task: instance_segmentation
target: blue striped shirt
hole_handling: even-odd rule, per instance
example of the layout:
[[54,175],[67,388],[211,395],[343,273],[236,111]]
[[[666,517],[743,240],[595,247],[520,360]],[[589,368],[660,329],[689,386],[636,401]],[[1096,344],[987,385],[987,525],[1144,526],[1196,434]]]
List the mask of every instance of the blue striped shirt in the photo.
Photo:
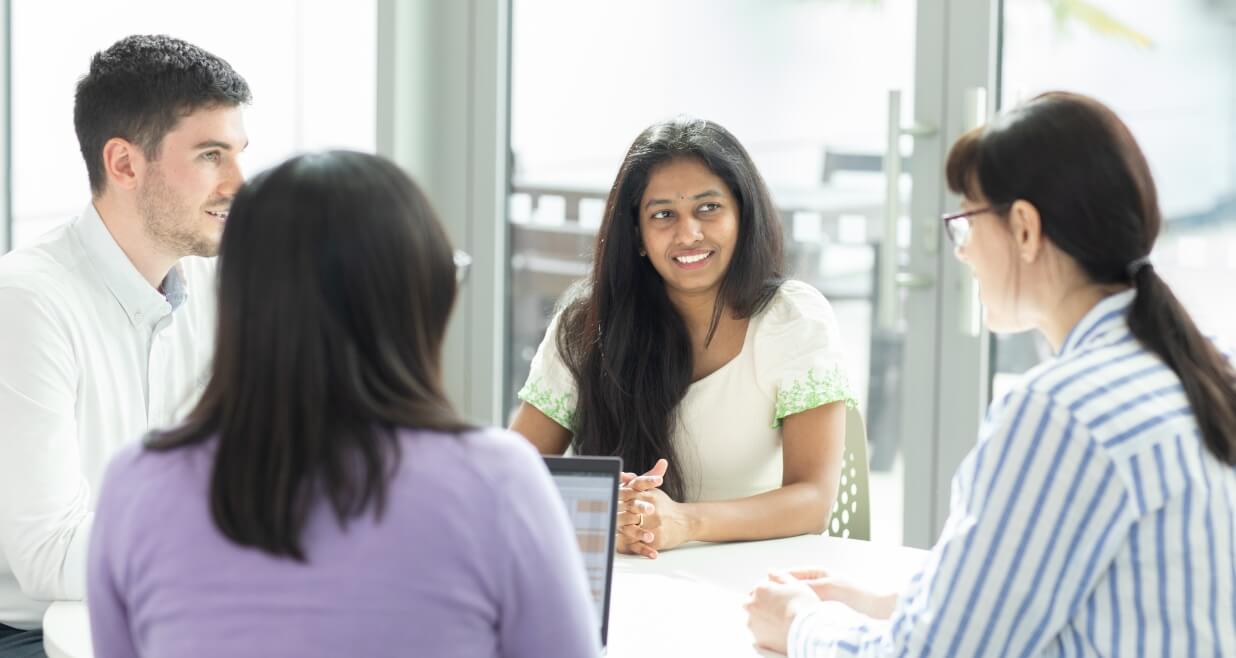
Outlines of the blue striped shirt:
[[790,629],[790,657],[851,656],[1007,656],[1015,658],[1031,656],[1236,656],[1236,470],[1215,458],[1205,447],[1178,377],[1133,337],[1124,318],[1136,292],[1126,291],[1104,299],[1072,329],[1056,358],[1029,372],[1015,390],[991,407],[977,443],[954,475],[949,519],[921,572],[910,581],[890,619],[844,630],[831,624],[823,607],[798,615]]

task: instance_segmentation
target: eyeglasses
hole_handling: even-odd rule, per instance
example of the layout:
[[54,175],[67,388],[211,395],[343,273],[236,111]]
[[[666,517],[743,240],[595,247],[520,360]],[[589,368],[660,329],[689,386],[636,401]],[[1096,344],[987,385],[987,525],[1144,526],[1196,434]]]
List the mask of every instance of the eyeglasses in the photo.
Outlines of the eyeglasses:
[[453,253],[453,260],[456,271],[456,278],[457,284],[462,284],[467,278],[472,262],[472,257],[467,253],[462,250],[456,249]]
[[941,218],[945,225],[946,231],[954,246],[959,248],[966,246],[971,233],[972,217],[989,212],[1002,213],[1008,208],[1008,204],[1001,204],[953,213],[944,214]]

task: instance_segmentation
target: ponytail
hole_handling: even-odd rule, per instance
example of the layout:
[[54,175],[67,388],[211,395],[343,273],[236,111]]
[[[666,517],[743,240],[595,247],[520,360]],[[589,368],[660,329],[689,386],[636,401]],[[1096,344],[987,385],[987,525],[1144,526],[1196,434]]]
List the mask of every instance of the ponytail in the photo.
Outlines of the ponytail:
[[945,171],[950,189],[971,199],[984,199],[993,206],[1026,199],[1040,211],[1043,233],[1097,284],[1133,284],[1138,292],[1126,320],[1132,334],[1179,377],[1207,449],[1222,462],[1236,466],[1236,369],[1202,333],[1145,256],[1151,252],[1163,222],[1149,165],[1130,130],[1110,109],[1094,99],[1066,92],[1047,92],[997,117],[991,123],[966,133],[952,146]]
[[1173,293],[1148,262],[1140,259],[1130,266],[1129,272],[1138,292],[1126,320],[1132,333],[1144,347],[1158,355],[1179,377],[1206,446],[1219,460],[1229,465],[1236,465],[1236,371],[1210,340],[1203,335]]

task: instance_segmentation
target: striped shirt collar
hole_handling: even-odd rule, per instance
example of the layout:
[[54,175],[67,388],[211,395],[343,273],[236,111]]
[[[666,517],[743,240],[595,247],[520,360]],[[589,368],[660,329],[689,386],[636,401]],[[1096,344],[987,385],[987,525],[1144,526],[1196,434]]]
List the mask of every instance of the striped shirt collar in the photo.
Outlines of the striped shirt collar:
[[95,208],[91,202],[69,229],[76,234],[79,243],[102,280],[125,311],[134,326],[149,325],[181,306],[188,296],[188,290],[179,263],[170,270],[162,283],[162,293],[151,286],[140,274],[112,236]]
[[1136,296],[1136,289],[1130,289],[1103,298],[1076,324],[1066,337],[1057,356],[1059,358],[1064,357],[1098,341],[1114,328],[1125,326],[1127,312]]

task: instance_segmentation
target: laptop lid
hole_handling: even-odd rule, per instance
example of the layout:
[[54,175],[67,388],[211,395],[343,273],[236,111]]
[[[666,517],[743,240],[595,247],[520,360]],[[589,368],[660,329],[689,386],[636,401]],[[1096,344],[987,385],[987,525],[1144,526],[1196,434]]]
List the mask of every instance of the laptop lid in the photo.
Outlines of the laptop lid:
[[544,457],[546,464],[566,506],[582,554],[599,624],[602,648],[607,646],[608,623],[615,545],[617,496],[622,462],[619,457]]

